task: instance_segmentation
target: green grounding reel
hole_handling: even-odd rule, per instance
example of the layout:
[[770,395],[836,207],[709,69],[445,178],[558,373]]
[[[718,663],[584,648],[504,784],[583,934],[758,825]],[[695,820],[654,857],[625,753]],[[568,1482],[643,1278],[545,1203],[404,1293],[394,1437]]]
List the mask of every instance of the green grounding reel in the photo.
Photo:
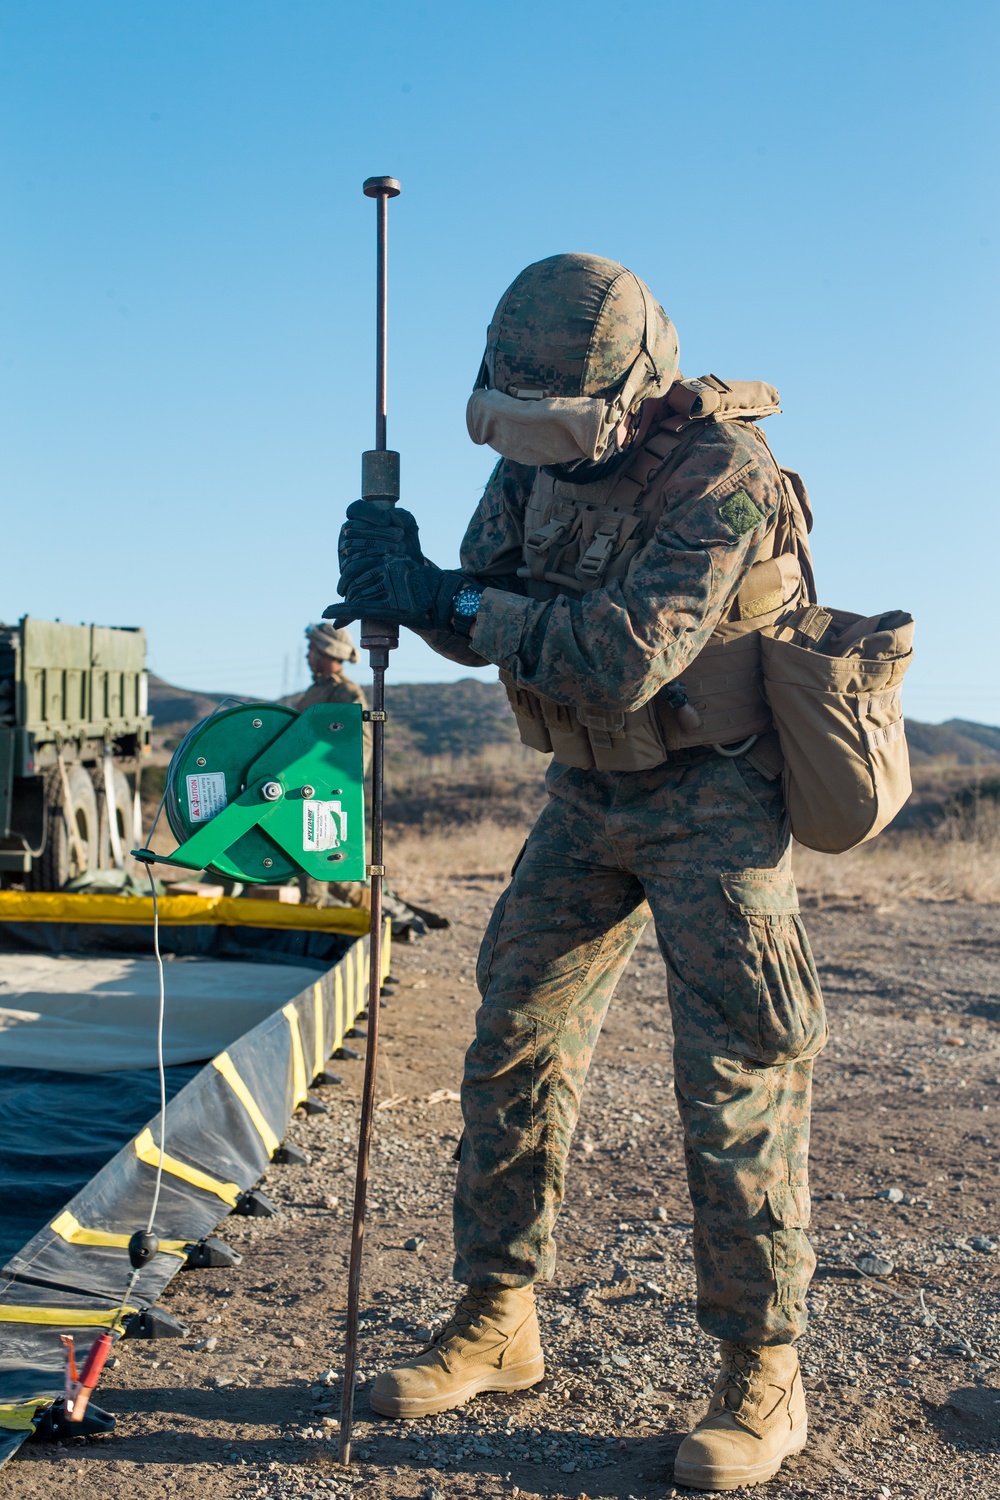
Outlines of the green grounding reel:
[[284,883],[301,872],[319,880],[360,880],[367,874],[364,817],[363,709],[357,704],[315,704],[300,713],[284,705],[268,702],[223,706],[191,729],[173,754],[167,773],[164,802],[168,823],[180,846],[171,855],[152,855],[148,849],[132,851],[139,860],[213,872],[226,878],[249,883]]

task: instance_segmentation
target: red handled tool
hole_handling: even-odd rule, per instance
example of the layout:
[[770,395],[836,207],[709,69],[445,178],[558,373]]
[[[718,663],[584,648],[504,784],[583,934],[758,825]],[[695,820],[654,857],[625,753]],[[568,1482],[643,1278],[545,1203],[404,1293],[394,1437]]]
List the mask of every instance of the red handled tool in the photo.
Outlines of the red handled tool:
[[82,1371],[78,1372],[74,1339],[73,1335],[60,1335],[65,1351],[64,1390],[64,1409],[66,1419],[71,1422],[82,1422],[92,1394],[97,1385],[107,1359],[113,1346],[113,1340],[110,1332],[101,1332],[91,1347],[83,1366]]

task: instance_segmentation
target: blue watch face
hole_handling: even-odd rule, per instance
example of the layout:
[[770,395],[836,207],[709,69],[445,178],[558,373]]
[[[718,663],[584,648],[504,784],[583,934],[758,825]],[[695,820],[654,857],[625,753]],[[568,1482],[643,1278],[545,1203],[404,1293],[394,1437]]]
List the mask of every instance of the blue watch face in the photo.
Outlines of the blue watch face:
[[470,617],[477,614],[481,598],[481,592],[471,586],[464,588],[457,593],[453,602],[453,613],[465,617]]

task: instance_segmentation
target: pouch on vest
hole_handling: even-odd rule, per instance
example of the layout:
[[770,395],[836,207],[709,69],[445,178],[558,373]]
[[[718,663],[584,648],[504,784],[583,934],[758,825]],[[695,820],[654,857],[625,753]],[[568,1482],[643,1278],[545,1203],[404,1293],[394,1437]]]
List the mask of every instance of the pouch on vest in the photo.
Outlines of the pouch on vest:
[[552,753],[556,762],[581,768],[608,771],[633,771],[649,769],[662,764],[668,755],[662,732],[651,702],[634,712],[586,710],[555,703],[519,686],[505,670],[501,668],[500,677],[515,713],[521,742],[544,753]]
[[901,610],[870,617],[808,605],[761,631],[764,683],[785,761],[785,794],[792,832],[801,845],[823,852],[841,853],[874,837],[893,819],[911,794],[909,762],[900,698],[901,681],[912,658],[913,619]]

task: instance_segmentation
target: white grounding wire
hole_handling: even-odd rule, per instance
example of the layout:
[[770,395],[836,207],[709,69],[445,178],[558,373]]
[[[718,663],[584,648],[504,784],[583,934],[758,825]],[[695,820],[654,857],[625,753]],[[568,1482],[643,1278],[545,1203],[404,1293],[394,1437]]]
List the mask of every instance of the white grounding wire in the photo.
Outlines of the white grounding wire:
[[160,1111],[160,1140],[157,1170],[153,1198],[147,1225],[147,1232],[152,1234],[160,1196],[165,1153],[166,1101],[166,1088],[164,1054],[165,987],[163,963],[159,941],[158,899],[151,867],[146,866],[153,906],[153,933],[154,953],[158,971],[157,1061],[159,1085]]
[[[155,881],[150,862],[144,862],[153,904],[153,943],[158,975],[157,1061],[159,1082],[160,1112],[160,1139],[154,1191],[146,1229],[147,1234],[153,1234],[161,1191],[165,1154],[166,1110],[166,1088],[163,1039],[164,1035],[165,995],[164,970],[159,941],[158,900]],[[152,855],[150,844],[167,800],[171,785],[168,767],[163,792],[147,838],[141,852]],[[132,1270],[115,1323],[120,1322],[143,1267],[137,1267]],[[190,731],[173,757],[172,764],[178,762],[181,751],[200,724]],[[215,712],[238,700],[225,699],[217,707]]]
[[[160,1139],[154,1191],[146,1228],[147,1235],[153,1233],[161,1191],[165,1154],[166,1106],[166,1087],[164,1053],[165,981],[159,938],[158,898],[152,868],[147,862],[145,866],[153,907],[153,944],[158,973],[158,1009],[156,1035],[160,1109]],[[121,1322],[127,1304],[143,1267],[136,1267],[131,1272],[120,1307],[112,1326]],[[165,789],[152,824],[149,836],[143,848],[147,852],[166,798]]]

